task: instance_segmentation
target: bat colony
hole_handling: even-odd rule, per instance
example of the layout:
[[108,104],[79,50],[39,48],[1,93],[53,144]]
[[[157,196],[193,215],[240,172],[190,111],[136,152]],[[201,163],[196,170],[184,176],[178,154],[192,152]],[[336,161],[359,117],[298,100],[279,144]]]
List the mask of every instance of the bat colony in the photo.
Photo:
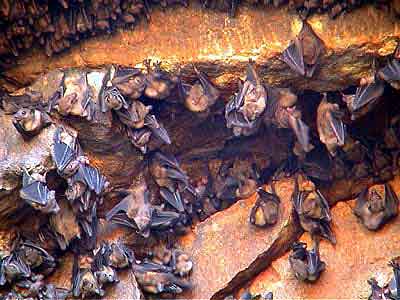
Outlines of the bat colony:
[[[34,236],[18,235],[9,251],[1,257],[0,285],[10,289],[4,299],[64,299],[68,297],[89,297],[105,295],[105,286],[118,282],[118,270],[130,267],[142,291],[152,294],[178,294],[191,287],[189,278],[194,263],[187,254],[174,247],[174,236],[184,234],[195,218],[203,220],[207,206],[217,211],[239,199],[256,193],[257,199],[249,214],[249,223],[262,228],[276,225],[279,219],[281,202],[274,184],[283,177],[295,177],[295,187],[292,197],[293,208],[302,229],[311,235],[313,243],[311,250],[307,250],[307,245],[299,242],[293,244],[289,262],[294,275],[300,281],[315,282],[326,267],[319,254],[319,242],[322,237],[335,245],[336,240],[330,225],[332,219],[328,201],[318,188],[318,181],[328,181],[344,177],[347,171],[359,179],[376,173],[385,179],[385,172],[398,163],[397,150],[400,145],[399,118],[392,119],[379,144],[348,134],[348,124],[366,114],[378,105],[386,88],[400,88],[400,51],[398,46],[388,61],[379,68],[375,63],[370,77],[362,78],[354,94],[341,94],[342,103],[336,103],[328,93],[322,94],[316,113],[316,140],[313,131],[305,121],[296,96],[289,88],[274,88],[266,85],[257,71],[254,61],[249,61],[245,79],[239,83],[239,90],[226,102],[223,114],[233,137],[250,136],[255,134],[263,127],[281,128],[292,132],[294,139],[289,146],[291,155],[282,165],[276,167],[271,177],[271,188],[268,192],[261,187],[264,183],[256,164],[237,161],[223,161],[213,176],[210,170],[201,182],[194,183],[173,155],[160,151],[160,146],[174,143],[164,126],[159,120],[156,107],[174,94],[185,108],[199,117],[210,114],[222,94],[203,71],[193,67],[198,80],[192,84],[184,83],[180,78],[162,69],[159,63],[145,62],[146,70],[113,66],[97,69],[55,70],[44,75],[32,85],[2,97],[1,104],[4,113],[13,115],[13,126],[27,143],[48,126],[56,126],[52,156],[56,169],[53,175],[53,184],[49,184],[49,174],[41,174],[22,169],[20,197],[29,207],[49,219]],[[112,115],[120,130],[143,157],[140,173],[135,175],[129,188],[117,191],[85,155],[76,135],[67,127],[54,120],[53,116],[82,118],[90,122],[98,122],[103,114]],[[377,230],[398,214],[398,198],[388,183],[376,183],[359,193],[354,213],[368,230]],[[323,43],[305,21],[302,30],[281,55],[281,59],[293,71],[306,78],[317,76],[321,57],[325,51]],[[164,238],[166,245],[160,253],[155,252],[143,254],[120,241],[110,242],[98,240],[99,217],[98,210],[104,203],[105,196],[111,193],[121,200],[104,215],[108,223],[127,228],[143,239]],[[57,264],[56,252],[71,250],[74,256],[71,290],[62,289],[44,282],[44,278],[54,270]],[[398,299],[399,277],[399,263],[392,261],[394,276],[387,286],[381,288],[374,279],[369,280],[372,290],[371,299]],[[319,143],[323,144],[333,175],[328,175],[313,157]],[[246,292],[240,298],[249,299],[257,297]],[[271,292],[259,296],[265,299],[272,299]],[[59,2],[68,7],[66,0]],[[207,1],[206,6],[215,5]]]

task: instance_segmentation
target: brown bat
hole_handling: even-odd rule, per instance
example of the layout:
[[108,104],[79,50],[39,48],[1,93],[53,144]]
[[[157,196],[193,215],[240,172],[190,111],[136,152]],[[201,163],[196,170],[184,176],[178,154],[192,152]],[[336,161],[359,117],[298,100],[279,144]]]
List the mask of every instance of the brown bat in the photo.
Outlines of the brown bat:
[[204,73],[199,71],[195,66],[194,69],[198,77],[198,81],[192,86],[184,84],[180,81],[180,88],[181,96],[184,100],[185,107],[189,110],[196,113],[209,111],[209,108],[214,105],[220,94],[220,92],[212,84]]
[[109,211],[106,216],[107,221],[111,221],[117,224],[123,225],[132,228],[136,230],[145,237],[148,237],[150,233],[150,228],[152,213],[153,210],[149,201],[149,192],[147,188],[147,185],[143,176],[141,174],[131,186],[129,190],[129,194],[120,202]]
[[357,203],[353,213],[360,218],[365,227],[370,230],[377,230],[398,214],[398,204],[399,200],[389,184],[381,184],[367,188],[361,193],[357,199]]
[[301,75],[310,78],[312,77],[318,65],[320,58],[324,51],[324,47],[323,43],[320,38],[316,35],[312,28],[307,22],[303,22],[303,26],[299,34],[283,53],[282,60],[287,63],[290,68]]
[[263,85],[254,67],[254,64],[251,60],[248,65],[245,82],[239,85],[240,88],[238,93],[227,103],[225,110],[225,116],[227,127],[233,129],[234,136],[247,135],[251,135],[258,129],[260,116],[264,113],[267,103],[268,97],[266,88]]
[[342,117],[345,115],[340,111],[338,104],[329,103],[327,100],[327,95],[325,93],[321,102],[318,107],[317,112],[317,128],[321,142],[325,144],[329,152],[333,156],[335,156],[337,151],[337,147],[341,147],[344,146],[345,140],[345,126],[342,121]]
[[41,130],[51,124],[51,119],[46,113],[36,109],[32,108],[21,108],[13,115],[13,119],[12,121],[14,126],[22,136],[23,138],[28,139],[40,133]]

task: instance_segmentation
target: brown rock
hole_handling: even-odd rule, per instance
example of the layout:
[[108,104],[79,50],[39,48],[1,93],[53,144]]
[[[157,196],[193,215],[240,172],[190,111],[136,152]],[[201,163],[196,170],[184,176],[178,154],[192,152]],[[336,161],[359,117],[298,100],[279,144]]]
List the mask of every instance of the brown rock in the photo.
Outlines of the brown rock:
[[399,28],[388,13],[369,6],[365,6],[353,12],[332,20],[327,15],[311,17],[309,21],[315,31],[324,42],[327,49],[321,63],[323,69],[310,80],[301,78],[291,71],[278,57],[300,30],[301,22],[297,16],[289,13],[285,8],[277,9],[261,9],[242,6],[235,18],[228,18],[226,14],[203,10],[198,4],[193,3],[187,8],[179,7],[164,10],[156,9],[152,12],[150,23],[143,21],[132,30],[119,29],[113,36],[106,35],[87,40],[63,54],[49,58],[39,49],[19,58],[17,66],[3,74],[10,79],[26,85],[45,72],[56,68],[79,67],[97,67],[112,63],[128,66],[134,66],[149,58],[162,61],[167,68],[177,70],[178,66],[182,66],[182,75],[194,79],[194,73],[191,63],[198,65],[212,77],[220,87],[227,87],[231,90],[236,89],[238,75],[244,77],[246,63],[250,58],[256,61],[265,80],[272,85],[291,86],[300,89],[310,89],[321,91],[340,89],[354,83],[369,71],[372,56],[382,56],[390,54],[395,46],[395,40],[400,34]]
[[52,125],[44,129],[36,136],[29,141],[25,141],[12,124],[12,116],[0,112],[0,205],[0,227],[4,228],[8,225],[10,220],[14,223],[18,221],[18,218],[10,219],[14,212],[23,206],[24,202],[20,200],[17,191],[21,184],[21,179],[23,168],[37,172],[44,172],[54,167],[51,155],[55,126]]
[[257,228],[249,223],[249,217],[250,211],[256,200],[255,195],[245,200],[240,200],[229,208],[213,215],[205,221],[197,225],[193,232],[183,237],[179,242],[181,248],[190,255],[194,263],[194,267],[191,277],[191,282],[195,285],[192,289],[178,296],[182,298],[203,299],[220,298],[224,295],[231,292],[233,288],[246,281],[259,272],[287,250],[287,245],[297,239],[300,233],[300,229],[293,220],[291,200],[290,200],[295,182],[291,179],[286,179],[277,183],[276,187],[278,195],[281,199],[280,216],[277,224],[269,228],[263,229]]
[[[265,291],[272,291],[275,299],[366,299],[370,293],[370,287],[366,280],[375,276],[380,284],[385,284],[392,275],[392,269],[387,264],[389,260],[399,255],[398,251],[400,223],[397,219],[387,224],[377,232],[371,232],[364,228],[353,213],[354,201],[341,202],[331,209],[333,220],[333,228],[338,244],[334,246],[322,240],[320,247],[321,259],[328,265],[319,280],[314,284],[298,282],[289,270],[288,254],[273,262],[271,266],[253,280],[250,285],[250,292],[259,293]],[[400,194],[400,178],[396,177],[391,183],[396,193]],[[301,239],[311,245],[309,234],[304,234]]]

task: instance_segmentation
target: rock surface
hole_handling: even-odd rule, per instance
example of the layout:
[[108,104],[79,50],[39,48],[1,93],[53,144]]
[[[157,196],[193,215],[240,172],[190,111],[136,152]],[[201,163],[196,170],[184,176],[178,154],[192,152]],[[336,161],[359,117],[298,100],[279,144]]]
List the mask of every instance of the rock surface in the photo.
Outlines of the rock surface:
[[187,292],[178,296],[182,298],[201,299],[219,298],[228,293],[236,286],[251,278],[255,274],[259,272],[287,250],[287,246],[299,237],[300,231],[293,219],[292,212],[291,197],[294,186],[294,179],[284,179],[276,184],[277,193],[281,200],[280,215],[277,225],[264,229],[256,228],[249,223],[249,217],[250,211],[256,200],[256,194],[245,200],[239,201],[229,208],[212,216],[205,221],[197,225],[193,232],[183,237],[179,242],[179,246],[192,256],[194,267],[191,277],[194,287]]
[[[353,214],[354,201],[339,203],[331,209],[333,220],[333,229],[337,238],[337,245],[333,246],[325,241],[321,242],[320,249],[321,259],[328,265],[319,280],[314,284],[301,283],[297,281],[290,271],[288,259],[288,254],[273,262],[271,266],[253,280],[248,288],[253,293],[259,293],[265,291],[272,291],[275,299],[366,299],[370,293],[370,287],[366,280],[375,276],[380,284],[386,284],[392,275],[392,269],[387,264],[389,260],[399,255],[399,238],[400,222],[398,218],[387,224],[379,232],[373,232],[366,230]],[[400,176],[390,182],[396,194],[400,195]],[[311,245],[309,235],[305,233],[301,239]]]
[[[301,29],[301,22],[295,14],[290,14],[285,8],[265,10],[243,6],[235,18],[229,18],[226,14],[203,10],[198,4],[192,3],[188,8],[178,7],[163,10],[155,9],[150,23],[140,22],[133,30],[121,29],[111,36],[100,36],[85,41],[63,54],[49,58],[41,51],[34,51],[18,59],[17,66],[5,72],[0,85],[4,85],[4,77],[26,86],[44,72],[57,68],[78,67],[98,67],[108,64],[118,64],[128,66],[136,65],[147,59],[160,60],[168,68],[176,71],[180,66],[183,78],[194,78],[194,72],[191,64],[194,63],[213,77],[219,86],[232,90],[236,89],[238,75],[244,77],[245,67],[250,58],[256,61],[266,82],[278,86],[289,86],[299,89],[312,89],[318,91],[337,90],[354,83],[370,69],[372,56],[386,56],[394,50],[396,38],[400,36],[400,28],[391,15],[375,8],[367,6],[333,20],[326,15],[312,17],[309,21],[315,31],[324,42],[327,49],[321,63],[323,69],[310,80],[301,78],[293,73],[278,57]],[[13,90],[12,84],[7,87]]]
[[[53,161],[51,157],[51,152],[53,141],[53,135],[56,127],[52,125],[42,130],[40,134],[29,141],[25,141],[12,124],[12,116],[0,112],[0,200],[0,227],[4,228],[8,225],[10,221],[15,223],[19,218],[10,218],[17,209],[23,207],[24,204],[17,195],[16,191],[20,186],[21,179],[23,168],[37,172],[44,172],[54,167]],[[20,214],[18,217],[22,217]]]

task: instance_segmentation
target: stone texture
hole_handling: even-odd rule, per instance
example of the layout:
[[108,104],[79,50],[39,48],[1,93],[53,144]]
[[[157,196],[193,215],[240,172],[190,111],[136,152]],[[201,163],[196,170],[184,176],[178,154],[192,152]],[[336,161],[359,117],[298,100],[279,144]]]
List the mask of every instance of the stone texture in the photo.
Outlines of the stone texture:
[[22,215],[14,216],[13,213],[18,209],[23,207],[24,203],[20,200],[16,191],[20,187],[23,168],[37,172],[42,172],[53,168],[54,164],[51,157],[51,152],[53,141],[53,135],[56,127],[53,125],[42,130],[40,134],[28,141],[25,141],[12,124],[12,116],[0,112],[0,205],[0,227],[4,228],[11,222],[16,223]]
[[[400,223],[398,218],[387,224],[379,232],[373,232],[366,230],[353,214],[354,200],[347,202],[341,202],[331,209],[333,220],[333,229],[337,238],[337,245],[333,246],[322,240],[320,247],[321,259],[327,264],[327,268],[315,284],[310,284],[298,282],[291,273],[288,260],[288,254],[273,262],[271,266],[254,279],[249,286],[250,292],[259,293],[267,290],[274,292],[274,299],[364,299],[369,296],[370,290],[367,279],[375,276],[380,284],[386,284],[392,275],[392,269],[387,264],[389,260],[399,255],[399,237]],[[400,176],[390,182],[396,194],[400,195]],[[301,239],[311,245],[309,235],[305,233]]]
[[164,10],[154,9],[151,22],[141,22],[133,29],[120,29],[114,35],[95,37],[79,44],[66,53],[49,58],[41,51],[34,51],[18,59],[16,67],[5,72],[4,76],[16,81],[23,85],[27,85],[44,72],[58,68],[76,67],[80,66],[97,67],[112,63],[128,66],[136,65],[148,58],[161,61],[169,69],[176,70],[180,65],[183,78],[193,78],[194,72],[191,64],[194,63],[213,77],[218,85],[231,90],[236,89],[238,75],[243,77],[247,61],[251,58],[259,65],[265,81],[273,85],[290,86],[300,89],[311,89],[319,91],[340,89],[354,83],[369,70],[372,56],[382,56],[390,54],[394,50],[396,38],[400,36],[400,27],[391,16],[383,11],[367,6],[333,20],[326,15],[312,17],[309,21],[313,28],[326,45],[327,51],[322,60],[322,70],[310,80],[301,78],[293,73],[278,57],[300,30],[301,22],[295,14],[291,14],[284,8],[267,10],[241,6],[236,18],[229,18],[226,14],[203,10],[198,4],[193,3],[187,8],[179,7]]
[[286,179],[277,183],[276,190],[281,200],[280,215],[278,223],[272,227],[264,229],[256,228],[249,223],[249,217],[250,211],[255,202],[255,195],[245,200],[240,200],[229,208],[212,216],[205,221],[197,225],[193,232],[183,237],[179,242],[179,246],[192,256],[194,267],[191,277],[191,281],[194,285],[192,289],[178,297],[182,298],[201,299],[219,298],[233,288],[247,280],[267,266],[276,258],[284,253],[287,246],[299,236],[299,229],[293,221],[291,200],[290,199],[295,182],[291,179]]

